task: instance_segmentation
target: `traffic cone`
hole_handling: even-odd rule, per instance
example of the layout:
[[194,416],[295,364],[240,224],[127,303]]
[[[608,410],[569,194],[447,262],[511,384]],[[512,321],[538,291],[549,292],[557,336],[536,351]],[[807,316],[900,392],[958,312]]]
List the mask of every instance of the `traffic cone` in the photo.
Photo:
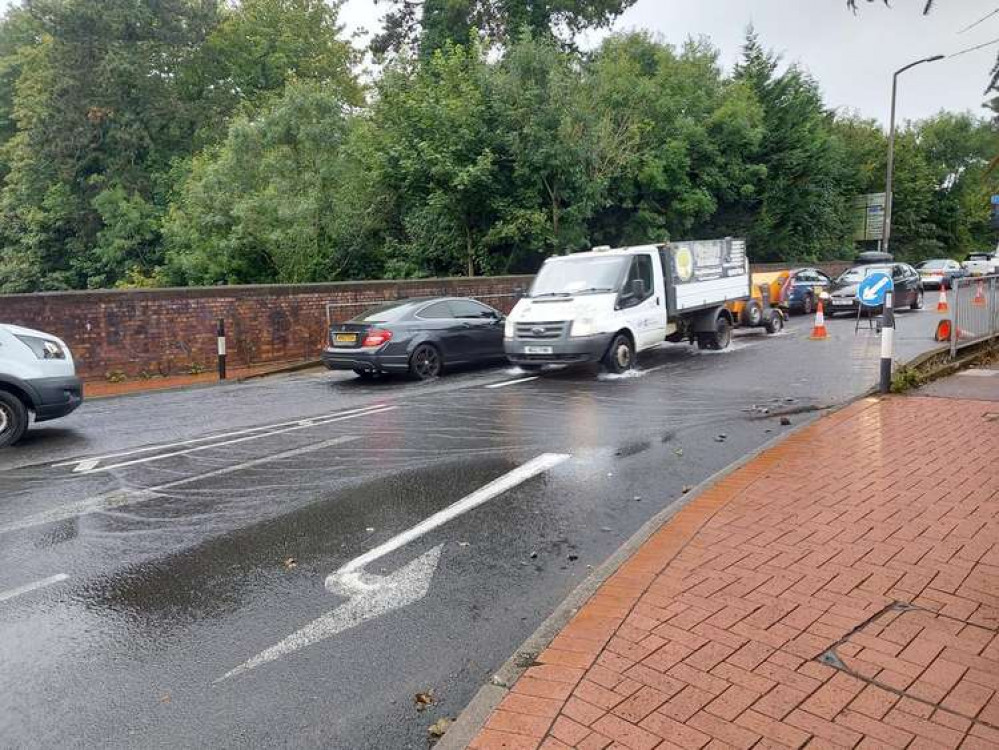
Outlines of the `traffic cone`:
[[940,292],[937,307],[937,312],[943,314],[949,313],[949,307],[947,299],[945,286],[941,282],[940,288]]
[[820,299],[818,303],[818,307],[816,312],[813,330],[810,336],[810,339],[815,340],[824,340],[828,338],[828,333],[825,325],[823,301]]
[[940,342],[945,342],[950,341],[952,324],[949,318],[939,321],[935,335],[935,341]]
[[987,305],[984,287],[984,282],[980,279],[977,284],[976,294],[972,303],[975,307],[986,307]]

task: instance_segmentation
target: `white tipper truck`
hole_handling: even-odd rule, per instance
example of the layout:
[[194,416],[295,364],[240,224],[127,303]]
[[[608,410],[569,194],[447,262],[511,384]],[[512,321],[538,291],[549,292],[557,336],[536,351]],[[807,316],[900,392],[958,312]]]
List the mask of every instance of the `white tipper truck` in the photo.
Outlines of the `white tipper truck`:
[[723,349],[729,346],[735,321],[725,303],[751,298],[749,269],[744,240],[725,238],[612,249],[608,247],[547,259],[532,283],[529,293],[519,301],[505,322],[504,347],[509,360],[523,369],[536,370],[548,365],[599,362],[610,372],[621,373],[634,367],[637,353],[667,342],[689,341],[704,349]]

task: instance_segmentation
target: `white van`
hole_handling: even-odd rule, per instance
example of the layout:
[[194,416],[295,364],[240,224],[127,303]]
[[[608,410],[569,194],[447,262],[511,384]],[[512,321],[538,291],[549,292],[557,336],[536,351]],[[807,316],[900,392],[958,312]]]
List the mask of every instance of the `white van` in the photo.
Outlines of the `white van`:
[[76,376],[74,362],[69,349],[63,341],[49,334],[17,326],[0,323],[0,448],[13,444],[22,438],[28,427],[32,412],[36,423],[66,416],[79,407],[83,400],[82,383]]
[[509,360],[524,369],[535,370],[547,365],[599,362],[612,372],[622,372],[633,367],[637,353],[666,342],[696,341],[700,348],[721,349],[728,347],[735,321],[726,303],[750,298],[750,278],[745,241],[728,238],[614,249],[606,248],[548,259],[535,278],[529,294],[517,304],[506,321],[504,347]]

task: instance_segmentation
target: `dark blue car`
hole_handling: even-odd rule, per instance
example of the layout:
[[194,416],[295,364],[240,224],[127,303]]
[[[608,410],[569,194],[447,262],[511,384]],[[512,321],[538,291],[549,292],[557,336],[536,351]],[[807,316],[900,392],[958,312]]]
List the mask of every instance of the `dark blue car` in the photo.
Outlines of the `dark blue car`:
[[800,312],[807,315],[814,312],[821,294],[829,290],[832,280],[826,273],[814,268],[792,269],[782,287],[780,297],[780,305],[790,312]]

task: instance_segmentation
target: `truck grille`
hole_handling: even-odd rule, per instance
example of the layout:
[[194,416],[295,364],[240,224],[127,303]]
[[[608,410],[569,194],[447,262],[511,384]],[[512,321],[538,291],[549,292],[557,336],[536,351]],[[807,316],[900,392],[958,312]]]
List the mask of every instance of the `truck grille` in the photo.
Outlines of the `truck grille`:
[[524,340],[553,340],[562,338],[565,334],[568,324],[565,322],[536,322],[532,323],[516,323],[516,338]]

